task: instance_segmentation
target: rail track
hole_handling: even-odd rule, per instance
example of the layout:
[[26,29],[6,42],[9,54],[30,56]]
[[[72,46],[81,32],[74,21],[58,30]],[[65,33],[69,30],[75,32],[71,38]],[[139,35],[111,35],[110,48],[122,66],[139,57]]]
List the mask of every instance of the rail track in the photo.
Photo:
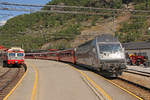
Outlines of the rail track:
[[[149,87],[144,85],[143,83],[150,83],[148,81],[142,82],[138,81],[138,78],[137,79],[137,81],[133,81],[136,80],[135,76],[134,78],[133,76],[133,80],[131,76],[128,76],[131,78],[126,77],[125,75],[129,74],[133,74],[134,76],[137,75],[143,77],[150,78],[148,76],[142,73],[141,74],[133,72],[125,72],[123,72],[128,74],[126,74],[121,76],[115,79],[109,80],[112,82],[126,89],[132,93],[133,93],[138,96],[142,98],[144,100],[150,100],[150,88]],[[142,79],[141,81],[143,81]]]
[[[95,73],[101,76],[106,80],[112,84],[124,90],[126,90],[139,97],[143,99],[138,99],[141,100],[150,100],[150,87],[146,86],[144,85],[146,84],[141,84],[135,81],[133,81],[133,78],[135,79],[134,80],[137,80],[141,79],[142,78],[143,78],[150,79],[149,74],[141,71],[141,73],[139,70],[139,72],[135,70],[134,72],[128,71],[123,72],[123,75],[120,76],[116,78],[107,78],[100,74],[99,72],[92,70],[94,72]],[[133,76],[132,78],[132,74],[134,76],[140,76],[139,79],[137,77],[137,79],[134,77]],[[148,80],[142,83],[147,83],[147,85],[150,81]],[[80,68],[84,69],[83,68],[82,66],[78,66],[80,70]],[[128,77],[128,73],[130,76],[131,74],[130,78],[126,77],[127,75]],[[90,70],[92,69],[90,69],[83,67],[86,69],[92,71]],[[143,81],[145,79],[141,80]]]
[[[107,78],[102,75],[98,72],[84,67],[78,65],[76,68],[82,69],[86,69],[90,71],[92,71],[97,74],[101,76],[106,80],[112,84],[118,87],[126,92],[129,91],[130,93],[128,94],[132,95],[136,95],[138,97],[143,98],[138,100],[150,100],[150,88],[145,86],[146,85],[135,83],[137,82],[132,81],[132,79],[125,78],[124,76],[126,76],[126,73],[129,74],[136,75],[143,77],[150,78],[146,76],[142,74],[142,75],[138,73],[139,74],[135,73],[125,72],[124,72],[122,76],[115,78],[108,78],[107,76]],[[74,65],[70,64],[73,66],[76,66]],[[147,83],[149,83],[148,81]],[[126,90],[128,91],[125,91]]]
[[142,89],[150,92],[150,88],[144,86],[133,82],[125,79],[123,78],[118,77],[118,78],[114,80],[117,80],[122,81],[135,86]]
[[149,72],[145,72],[132,69],[128,69],[124,72],[135,74],[147,77],[150,77],[150,73]]
[[0,76],[0,100],[2,100],[9,92],[13,87],[13,86],[17,85],[16,84],[24,73],[25,71],[25,70],[24,66],[19,67],[21,68],[15,67],[17,68],[10,68],[4,73]]

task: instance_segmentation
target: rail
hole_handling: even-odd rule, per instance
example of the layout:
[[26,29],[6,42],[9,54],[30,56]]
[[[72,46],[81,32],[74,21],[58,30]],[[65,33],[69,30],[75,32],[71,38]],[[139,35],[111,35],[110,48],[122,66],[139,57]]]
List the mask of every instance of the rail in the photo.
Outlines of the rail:
[[147,77],[150,77],[150,73],[148,72],[140,71],[132,69],[128,69],[124,72],[135,74]]
[[24,73],[26,69],[24,69],[24,66],[19,67],[21,68],[10,68],[4,73],[0,76],[0,100],[2,100],[8,93],[12,88],[18,81],[22,75],[23,73],[23,71]]

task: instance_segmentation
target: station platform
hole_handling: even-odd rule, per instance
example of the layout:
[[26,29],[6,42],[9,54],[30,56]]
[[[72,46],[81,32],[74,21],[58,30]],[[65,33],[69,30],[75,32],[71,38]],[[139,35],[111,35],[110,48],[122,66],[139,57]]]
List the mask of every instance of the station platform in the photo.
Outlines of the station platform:
[[32,91],[33,86],[34,82],[35,73],[32,67],[28,66],[28,69],[24,78],[22,81],[12,93],[10,96],[8,96],[7,100],[30,100],[31,99]]
[[83,68],[78,68],[74,66],[60,62],[44,60],[26,60],[26,63],[28,67],[28,71],[22,82],[8,98],[7,100],[138,100],[138,98],[119,88],[114,85],[106,80],[101,76],[93,72]]

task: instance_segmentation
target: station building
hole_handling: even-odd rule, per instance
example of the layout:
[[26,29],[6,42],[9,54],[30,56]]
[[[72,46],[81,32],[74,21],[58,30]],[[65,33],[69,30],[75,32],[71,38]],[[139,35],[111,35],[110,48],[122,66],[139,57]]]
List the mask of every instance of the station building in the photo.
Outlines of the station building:
[[122,44],[125,49],[125,52],[129,54],[134,54],[138,55],[147,56],[149,61],[150,59],[150,42],[149,41],[145,41],[143,42],[134,42],[124,43]]

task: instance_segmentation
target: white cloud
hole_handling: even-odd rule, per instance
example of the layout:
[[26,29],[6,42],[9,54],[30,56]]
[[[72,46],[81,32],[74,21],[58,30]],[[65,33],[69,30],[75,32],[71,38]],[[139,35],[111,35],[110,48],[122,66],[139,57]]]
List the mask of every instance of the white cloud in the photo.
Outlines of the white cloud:
[[6,20],[1,20],[0,22],[0,26],[6,25],[4,24],[8,21]]
[[16,16],[11,16],[7,19],[10,19]]
[[0,26],[2,26],[6,24],[7,20],[8,20],[15,17],[16,16],[12,16],[8,17],[5,21],[5,19],[0,20]]

